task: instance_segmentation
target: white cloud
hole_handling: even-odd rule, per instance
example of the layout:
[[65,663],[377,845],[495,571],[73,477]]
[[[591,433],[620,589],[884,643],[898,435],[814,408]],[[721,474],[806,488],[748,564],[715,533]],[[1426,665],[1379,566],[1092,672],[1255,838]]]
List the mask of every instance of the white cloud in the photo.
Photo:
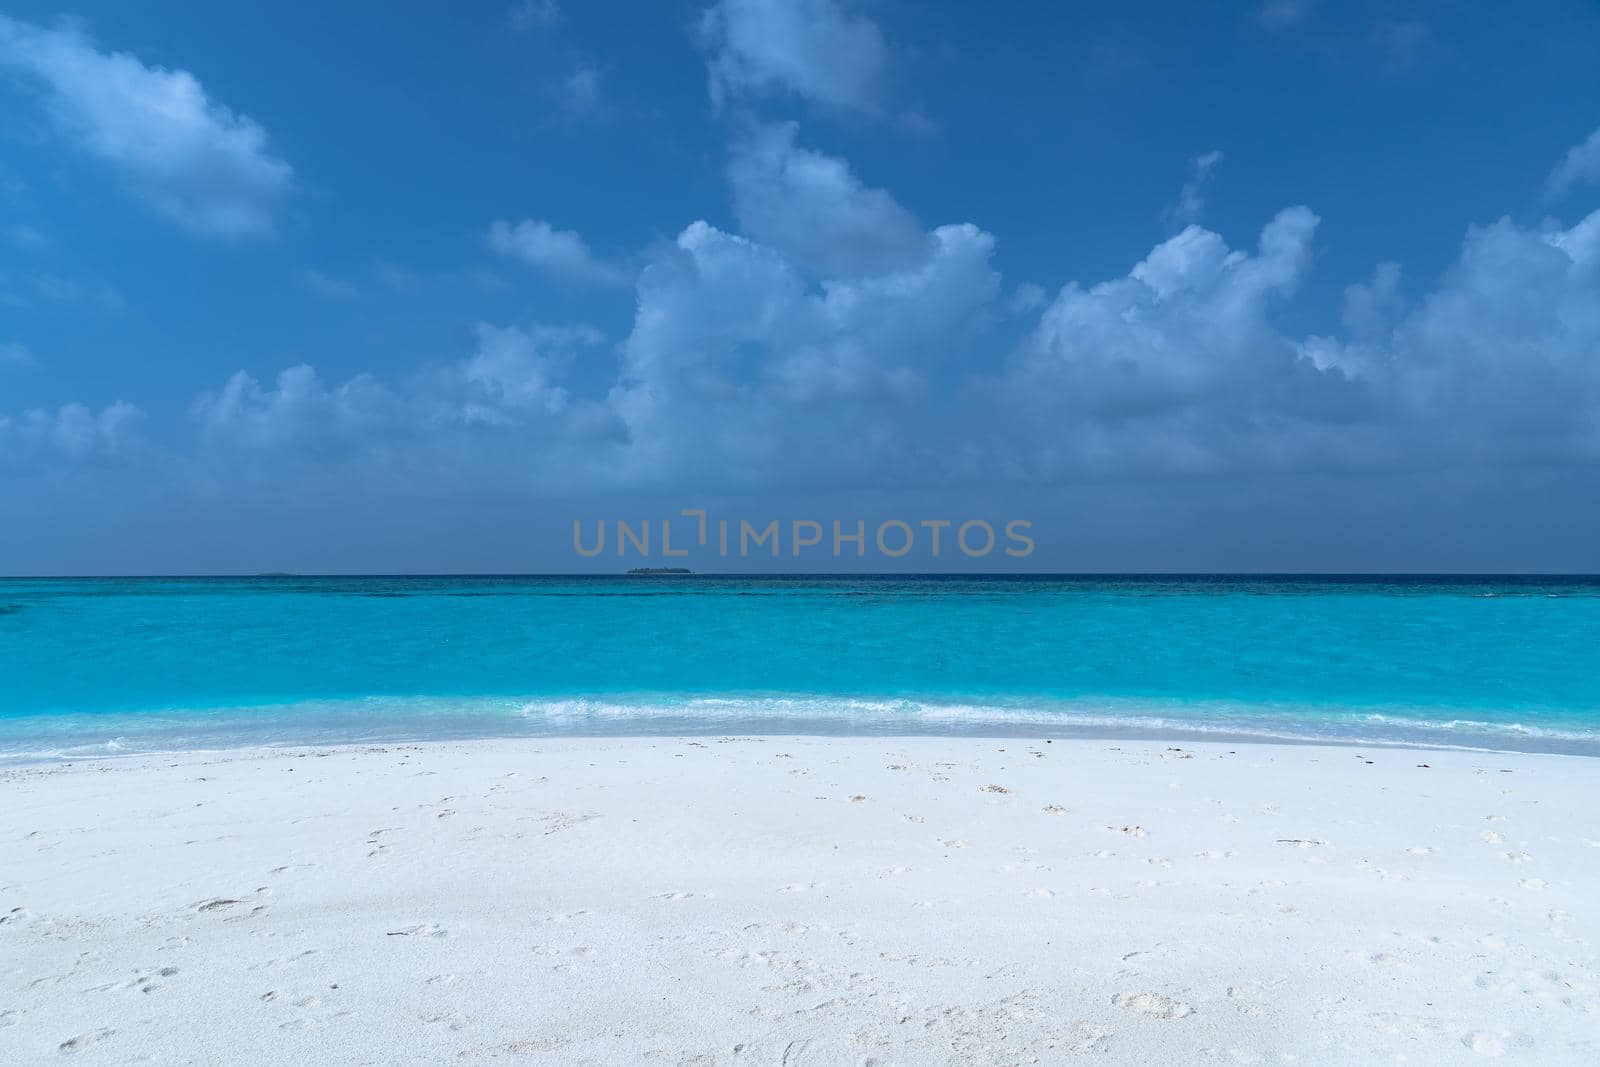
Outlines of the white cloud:
[[1596,128],[1586,140],[1572,147],[1550,175],[1546,183],[1546,194],[1552,200],[1560,198],[1578,186],[1585,184],[1600,184],[1600,128]]
[[256,122],[210,99],[198,80],[187,71],[148,66],[129,53],[102,52],[73,24],[50,29],[0,15],[0,65],[21,73],[37,88],[55,125],[86,152],[118,170],[132,191],[153,209],[195,233],[215,237],[261,236],[272,233],[280,206],[293,185],[292,167],[268,151],[266,134]]
[[1366,339],[1382,333],[1390,328],[1405,307],[1399,292],[1401,265],[1394,262],[1385,262],[1378,265],[1370,282],[1354,284],[1346,288],[1343,323],[1352,336],[1359,339]]
[[847,277],[878,273],[909,266],[926,257],[930,246],[918,220],[883,190],[862,186],[844,161],[796,146],[795,124],[759,126],[735,146],[729,168],[735,212],[744,234],[783,252],[806,272],[827,277]]
[[1305,344],[1313,359],[1371,383],[1384,404],[1381,414],[1396,424],[1409,454],[1393,456],[1396,463],[1483,463],[1594,458],[1600,451],[1600,303],[1593,298],[1600,285],[1600,210],[1568,229],[1530,230],[1505,219],[1469,231],[1458,258],[1436,288],[1388,330],[1364,340],[1309,339]]
[[1158,246],[1125,277],[1084,288],[1068,284],[1045,310],[1038,325],[995,385],[1001,406],[1017,419],[1015,430],[1029,442],[1012,464],[1020,476],[1045,479],[1133,471],[1211,472],[1303,459],[1303,445],[1318,439],[1317,426],[1346,419],[1352,390],[1342,373],[1318,369],[1271,325],[1271,309],[1294,292],[1307,268],[1317,217],[1303,206],[1283,210],[1263,229],[1255,255],[1230,249],[1219,235],[1193,225]]
[[496,326],[482,322],[475,327],[476,345],[472,355],[389,382],[367,373],[339,383],[326,382],[307,364],[287,368],[268,386],[243,370],[193,403],[190,414],[204,445],[188,459],[189,477],[224,492],[232,483],[340,490],[351,476],[391,492],[433,494],[444,484],[501,493],[518,483],[585,485],[604,458],[604,438],[615,431],[614,421],[595,400],[574,401],[562,381],[577,360],[591,355],[605,339],[588,326]]
[[903,434],[907,420],[919,422],[929,414],[928,400],[944,374],[957,368],[986,307],[997,298],[1000,279],[989,264],[994,240],[972,225],[943,226],[928,235],[929,252],[922,262],[899,270],[811,287],[802,272],[780,252],[697,221],[647,267],[639,281],[639,303],[633,331],[623,346],[624,370],[609,399],[628,431],[627,471],[644,482],[684,478],[749,486],[799,481],[876,482],[887,471],[911,472],[936,437]]
[[[887,193],[862,187],[844,162],[796,147],[791,127],[766,127],[736,149],[732,174],[744,235],[694,221],[671,244],[651,250],[637,279],[633,327],[614,353],[586,326],[476,324],[470,353],[401,377],[325,382],[308,367],[292,367],[267,386],[242,372],[193,406],[199,437],[185,462],[222,486],[237,478],[301,492],[307,481],[341,492],[356,485],[402,492],[513,494],[552,490],[738,491],[1067,484],[1100,479],[1508,470],[1518,464],[1591,463],[1600,452],[1600,211],[1570,226],[1526,227],[1507,220],[1469,230],[1453,267],[1432,283],[1409,279],[1388,262],[1345,291],[1344,324],[1333,337],[1288,331],[1279,316],[1311,271],[1319,220],[1308,207],[1287,207],[1264,225],[1253,247],[1232,248],[1222,235],[1194,224],[1158,244],[1118,277],[1043,291],[1000,283],[991,235],[968,223],[923,230]],[[495,227],[501,250],[548,270],[592,276],[596,260],[577,236],[533,221]],[[789,202],[817,234],[785,226],[777,204]],[[53,437],[60,416],[35,417],[30,439]],[[16,454],[17,422],[8,422],[5,447]],[[605,279],[620,280],[622,269],[602,264]]]
[[1178,203],[1171,210],[1172,217],[1180,223],[1194,223],[1199,221],[1204,211],[1204,198],[1205,190],[1217,165],[1223,160],[1224,154],[1219,150],[1212,150],[1194,157],[1190,163],[1190,178],[1181,189]]
[[[476,328],[479,351],[460,368],[464,381],[481,390],[485,398],[505,408],[542,410],[554,415],[568,406],[568,390],[558,384],[579,350],[595,348],[605,340],[599,332],[589,327],[500,327],[480,322]],[[505,418],[501,410],[497,418]]]
[[877,116],[884,113],[889,52],[878,26],[867,17],[851,12],[835,0],[722,0],[706,12],[701,21],[702,40],[713,54],[709,64],[713,101],[719,104],[729,98],[789,93],[834,110]]
[[144,413],[128,403],[116,402],[96,413],[84,404],[69,403],[54,411],[34,408],[14,417],[0,414],[0,462],[49,467],[63,460],[81,462],[119,458],[140,444],[136,428]]
[[629,277],[620,267],[597,258],[576,231],[554,229],[547,221],[528,219],[515,224],[498,220],[491,225],[488,236],[489,245],[494,251],[534,266],[560,281],[602,285],[625,285]]

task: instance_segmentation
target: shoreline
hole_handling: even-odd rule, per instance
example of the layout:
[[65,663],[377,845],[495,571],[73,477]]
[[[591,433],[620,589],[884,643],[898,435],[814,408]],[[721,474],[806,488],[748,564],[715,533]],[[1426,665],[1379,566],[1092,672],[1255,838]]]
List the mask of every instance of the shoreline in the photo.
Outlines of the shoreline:
[[554,738],[193,752],[0,769],[0,834],[10,857],[0,885],[0,1058],[22,1062],[70,1051],[112,1063],[143,1055],[230,1063],[524,1057],[531,1062],[1056,1062],[1095,1052],[1101,1062],[1278,1060],[1357,1063],[1404,1054],[1417,1062],[1593,1062],[1600,1050],[1600,917],[1588,899],[1600,876],[1600,845],[1584,814],[1600,808],[1600,782],[1587,764],[1543,754],[1250,743],[801,735],[752,737]]
[[1077,731],[1043,732],[1018,725],[1014,732],[974,726],[970,730],[916,731],[760,730],[723,728],[603,731],[570,730],[515,734],[463,734],[458,736],[378,735],[369,738],[339,737],[322,740],[247,741],[171,747],[123,748],[123,738],[78,746],[81,750],[0,751],[0,774],[12,769],[65,766],[102,761],[195,757],[246,757],[306,753],[321,755],[381,747],[486,746],[570,742],[705,740],[770,740],[787,738],[844,741],[1030,741],[1070,744],[1130,743],[1303,748],[1366,749],[1403,752],[1556,757],[1590,760],[1600,758],[1600,749],[1576,751],[1562,748],[1516,748],[1458,743],[1334,736],[1322,737],[1217,731],[1171,730],[1119,731],[1113,728],[1087,727]]
[[738,693],[721,696],[650,694],[555,697],[364,697],[116,712],[38,713],[0,718],[0,768],[127,756],[373,745],[693,737],[946,738],[1048,738],[1059,741],[1359,747],[1443,751],[1600,756],[1600,731],[1561,723],[1538,725],[1473,718],[1470,710],[1432,709],[1437,718],[1410,717],[1390,709],[1307,710],[1298,715],[1250,704],[1085,702],[1064,707],[1017,697],[1009,701],[957,698],[942,702],[913,697]]

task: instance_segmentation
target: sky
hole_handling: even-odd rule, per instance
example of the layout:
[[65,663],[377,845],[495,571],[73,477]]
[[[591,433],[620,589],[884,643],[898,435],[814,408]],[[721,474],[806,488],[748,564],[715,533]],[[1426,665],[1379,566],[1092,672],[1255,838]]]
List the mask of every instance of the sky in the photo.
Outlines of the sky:
[[[1369,571],[1600,572],[1600,4],[1538,0],[1516,7],[1460,3],[1014,4],[840,0],[398,2],[382,5],[0,2],[0,574],[583,572],[672,563],[704,570]],[[573,525],[691,523],[683,508],[740,523],[865,523],[867,550],[721,556],[712,539],[682,559],[576,553]],[[1034,549],[1024,557],[931,552],[926,523],[1027,521]],[[919,534],[905,556],[876,552],[872,532],[894,519]]]

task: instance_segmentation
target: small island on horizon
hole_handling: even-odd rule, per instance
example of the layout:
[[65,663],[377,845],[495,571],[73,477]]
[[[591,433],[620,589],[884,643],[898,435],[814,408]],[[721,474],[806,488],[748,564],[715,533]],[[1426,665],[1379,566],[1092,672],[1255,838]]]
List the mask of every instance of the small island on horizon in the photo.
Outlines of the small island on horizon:
[[693,573],[688,568],[667,567],[641,567],[631,569],[625,573],[630,576],[641,576],[688,575]]

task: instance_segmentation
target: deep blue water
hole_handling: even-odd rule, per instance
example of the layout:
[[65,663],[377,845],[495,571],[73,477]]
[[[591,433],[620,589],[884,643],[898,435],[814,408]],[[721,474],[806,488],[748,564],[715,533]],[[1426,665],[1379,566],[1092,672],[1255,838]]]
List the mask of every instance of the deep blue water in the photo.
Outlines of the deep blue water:
[[1592,578],[943,577],[289,578],[0,580],[0,755],[18,758],[250,743],[587,733],[800,731],[1264,736],[1550,749],[1600,755],[1600,579]]

